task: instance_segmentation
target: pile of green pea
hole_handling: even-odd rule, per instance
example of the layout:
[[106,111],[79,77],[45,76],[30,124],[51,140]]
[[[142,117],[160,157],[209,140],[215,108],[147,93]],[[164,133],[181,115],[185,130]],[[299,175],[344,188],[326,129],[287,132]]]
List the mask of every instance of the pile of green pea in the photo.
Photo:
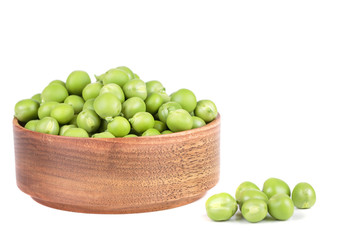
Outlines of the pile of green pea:
[[[291,194],[288,184],[282,180],[277,178],[269,178],[264,182],[262,192],[256,184],[246,181],[240,184],[236,190],[235,198],[227,193],[221,193],[211,196],[206,202],[206,210],[209,218],[215,221],[224,221],[228,220],[236,213],[238,208],[241,212],[243,218],[252,223],[260,222],[266,217],[268,213],[276,220],[287,220],[294,214],[294,206],[300,209],[305,209],[310,208],[315,204],[316,196],[314,189],[310,184],[303,182],[297,184]],[[290,193],[292,197],[290,199]]]
[[66,81],[54,80],[39,93],[28,99],[17,102],[15,106],[15,116],[25,128],[34,131],[49,134],[73,137],[85,137],[104,138],[150,136],[170,133],[188,130],[201,127],[214,120],[218,114],[216,106],[211,100],[203,100],[197,101],[195,94],[189,89],[181,89],[168,96],[162,83],[156,80],[145,82],[128,67],[123,66],[113,68],[96,77],[96,82],[91,83],[89,75],[84,71],[72,71]]

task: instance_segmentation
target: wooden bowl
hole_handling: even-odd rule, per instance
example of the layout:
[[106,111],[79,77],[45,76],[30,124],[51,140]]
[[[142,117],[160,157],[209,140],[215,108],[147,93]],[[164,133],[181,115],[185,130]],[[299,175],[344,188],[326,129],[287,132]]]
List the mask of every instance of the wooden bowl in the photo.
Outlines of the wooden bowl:
[[13,124],[17,185],[24,192],[28,194],[39,203],[53,208],[70,211],[89,213],[129,213],[155,211],[181,206],[192,202],[200,198],[219,181],[220,141],[220,115],[214,121],[200,128],[166,135],[132,138],[78,138],[44,134],[24,129],[15,118]]

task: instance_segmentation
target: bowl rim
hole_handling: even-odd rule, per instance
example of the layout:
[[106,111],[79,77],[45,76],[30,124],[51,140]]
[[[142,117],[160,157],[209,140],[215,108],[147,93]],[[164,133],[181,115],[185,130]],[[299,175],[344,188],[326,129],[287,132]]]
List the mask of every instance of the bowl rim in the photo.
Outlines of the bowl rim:
[[16,117],[13,118],[13,128],[18,130],[23,131],[36,135],[41,136],[45,136],[49,138],[72,139],[72,140],[83,141],[81,140],[88,141],[91,139],[91,141],[121,142],[125,143],[128,142],[138,142],[143,140],[170,139],[181,137],[191,136],[196,135],[200,133],[206,132],[211,129],[218,127],[220,124],[220,114],[218,113],[216,118],[212,121],[201,127],[193,129],[178,132],[174,132],[170,134],[165,134],[150,136],[125,137],[107,138],[96,138],[88,137],[84,138],[80,137],[73,137],[57,135],[48,134],[37,132],[27,129],[21,125]]

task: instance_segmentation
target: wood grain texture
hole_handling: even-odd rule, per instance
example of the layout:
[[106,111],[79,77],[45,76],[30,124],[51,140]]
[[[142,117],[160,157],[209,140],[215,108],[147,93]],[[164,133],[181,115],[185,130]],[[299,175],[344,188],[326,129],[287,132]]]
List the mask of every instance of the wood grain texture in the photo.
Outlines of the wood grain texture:
[[17,119],[13,119],[14,140],[17,184],[22,191],[28,194],[36,201],[47,206],[64,210],[89,213],[129,213],[154,211],[176,207],[190,203],[200,198],[219,181],[220,149],[220,115],[212,123],[200,128],[172,134],[147,137],[129,138],[112,138],[104,139],[64,137],[39,133],[28,130],[19,125]]

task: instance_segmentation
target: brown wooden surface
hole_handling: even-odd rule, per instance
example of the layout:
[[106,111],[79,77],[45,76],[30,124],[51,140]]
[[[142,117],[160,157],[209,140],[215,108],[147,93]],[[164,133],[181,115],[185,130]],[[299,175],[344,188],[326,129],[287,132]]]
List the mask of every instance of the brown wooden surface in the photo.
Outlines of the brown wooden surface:
[[44,205],[59,209],[78,212],[95,213],[129,213],[153,211],[171,208],[187,204],[200,198],[219,181],[220,147],[220,115],[216,120],[201,128],[172,134],[148,137],[128,138],[112,138],[104,139],[64,137],[39,133],[28,130],[19,125],[15,118],[13,122],[17,186],[24,192],[28,194],[36,201]]

